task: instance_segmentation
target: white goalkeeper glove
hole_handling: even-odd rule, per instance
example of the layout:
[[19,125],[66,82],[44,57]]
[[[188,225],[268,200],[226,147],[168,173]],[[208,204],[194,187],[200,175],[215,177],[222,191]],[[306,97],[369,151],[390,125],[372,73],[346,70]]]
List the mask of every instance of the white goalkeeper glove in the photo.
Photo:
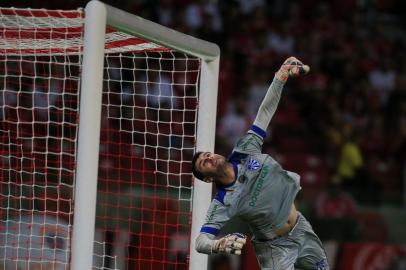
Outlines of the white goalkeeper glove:
[[293,77],[307,74],[310,70],[310,68],[308,65],[304,65],[301,61],[294,57],[289,57],[289,58],[285,60],[280,69],[276,73],[276,77],[281,81],[286,82],[289,77]]
[[242,249],[246,243],[246,237],[244,234],[238,233],[232,233],[234,234],[229,234],[217,240],[214,240],[212,248],[212,252],[217,253],[226,253],[231,254],[240,255]]

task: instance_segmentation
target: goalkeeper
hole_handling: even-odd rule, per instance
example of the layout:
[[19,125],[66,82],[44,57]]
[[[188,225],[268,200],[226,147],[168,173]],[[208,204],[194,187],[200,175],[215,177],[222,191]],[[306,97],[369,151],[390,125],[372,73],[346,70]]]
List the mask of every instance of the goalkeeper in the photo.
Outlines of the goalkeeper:
[[240,139],[229,158],[209,152],[197,152],[193,158],[192,170],[195,177],[206,182],[216,182],[217,193],[211,204],[207,214],[206,220],[196,240],[196,251],[207,254],[216,253],[227,253],[240,255],[247,238],[241,233],[230,234],[217,240],[216,235],[227,221],[236,216],[248,224],[253,234],[252,241],[258,261],[262,269],[284,270],[289,269],[315,269],[320,270],[329,269],[325,253],[320,240],[309,223],[301,213],[296,210],[294,200],[300,188],[300,178],[298,174],[285,170],[270,156],[261,152],[265,132],[275,112],[285,83],[290,76],[297,76],[305,74],[309,71],[309,67],[302,64],[297,58],[291,57],[286,60],[278,71],[263,100],[252,127],[245,136]]

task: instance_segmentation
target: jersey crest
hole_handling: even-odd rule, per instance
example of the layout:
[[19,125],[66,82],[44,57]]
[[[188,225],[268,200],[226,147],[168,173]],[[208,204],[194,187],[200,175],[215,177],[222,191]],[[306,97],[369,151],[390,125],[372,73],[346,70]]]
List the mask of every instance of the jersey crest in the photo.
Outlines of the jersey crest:
[[258,170],[261,166],[259,162],[259,161],[256,160],[251,158],[248,162],[247,168],[251,171]]

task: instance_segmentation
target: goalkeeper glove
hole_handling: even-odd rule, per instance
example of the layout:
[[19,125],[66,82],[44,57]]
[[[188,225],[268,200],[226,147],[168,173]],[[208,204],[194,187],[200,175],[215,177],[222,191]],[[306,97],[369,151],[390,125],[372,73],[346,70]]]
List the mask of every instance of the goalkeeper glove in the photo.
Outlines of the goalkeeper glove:
[[281,67],[276,74],[277,79],[278,79],[285,82],[291,76],[297,76],[306,74],[310,71],[310,67],[308,65],[304,65],[301,61],[294,57],[289,57],[289,58],[285,60]]
[[244,246],[246,242],[246,237],[244,234],[238,233],[232,233],[234,234],[229,234],[217,240],[214,240],[212,248],[212,252],[217,253],[225,253],[239,255],[241,254],[241,251]]

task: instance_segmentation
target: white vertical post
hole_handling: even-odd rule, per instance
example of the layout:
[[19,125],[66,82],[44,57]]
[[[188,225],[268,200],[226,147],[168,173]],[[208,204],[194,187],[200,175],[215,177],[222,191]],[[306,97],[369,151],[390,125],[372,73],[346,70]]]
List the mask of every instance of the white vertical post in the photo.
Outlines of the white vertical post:
[[87,4],[85,11],[84,46],[81,80],[80,116],[78,140],[76,181],[75,190],[74,217],[72,244],[72,253],[71,270],[87,270],[92,269],[93,248],[94,242],[96,200],[97,188],[100,128],[103,75],[104,51],[104,45],[106,22],[106,10],[103,3],[96,1],[92,1]]
[[[212,61],[206,61],[202,60],[200,83],[200,88],[198,115],[197,138],[197,151],[214,151],[216,119],[218,83],[219,63],[219,56]],[[196,270],[207,269],[208,263],[208,255],[197,253],[195,249],[195,240],[199,233],[201,227],[204,222],[209,205],[211,201],[212,184],[206,183],[199,180],[195,179],[193,193],[192,224],[190,250],[190,261],[189,270]]]

